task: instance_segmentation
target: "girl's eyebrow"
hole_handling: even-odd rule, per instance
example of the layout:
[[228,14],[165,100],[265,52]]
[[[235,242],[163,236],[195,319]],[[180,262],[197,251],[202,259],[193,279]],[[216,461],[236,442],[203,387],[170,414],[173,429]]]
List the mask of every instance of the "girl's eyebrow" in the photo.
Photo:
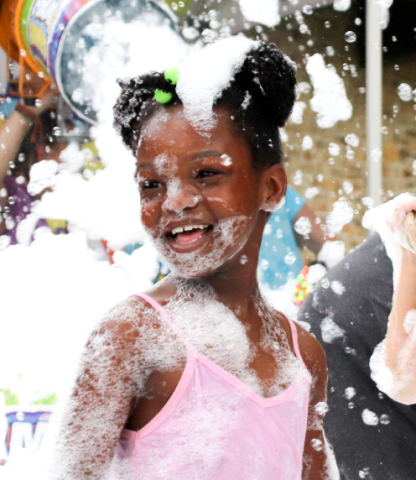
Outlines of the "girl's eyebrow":
[[218,151],[212,150],[206,150],[208,151],[199,152],[195,157],[195,159],[201,159],[205,157],[214,156],[219,156],[223,155],[223,153]]
[[150,163],[145,163],[141,164],[138,164],[137,166],[137,170],[144,169],[155,169],[154,164]]
[[[198,153],[192,154],[190,157],[191,160],[198,160],[203,158],[212,156],[216,156],[220,157],[224,153],[214,150],[207,150]],[[150,163],[142,163],[137,165],[137,170],[146,169],[154,169],[155,167],[154,163],[148,162]]]

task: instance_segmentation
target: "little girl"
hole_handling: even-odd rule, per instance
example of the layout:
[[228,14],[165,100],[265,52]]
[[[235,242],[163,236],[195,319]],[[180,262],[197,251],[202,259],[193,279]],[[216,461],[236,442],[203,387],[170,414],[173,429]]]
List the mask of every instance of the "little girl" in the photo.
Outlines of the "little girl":
[[92,334],[85,349],[75,387],[63,413],[52,477],[61,480],[101,479],[168,480],[280,480],[340,478],[321,425],[326,409],[326,363],[322,348],[310,334],[270,306],[259,292],[256,271],[263,229],[271,212],[283,206],[286,187],[279,128],[284,126],[295,99],[295,65],[274,46],[235,36],[208,46],[186,59],[180,67],[121,81],[122,92],[115,107],[115,125],[124,142],[137,158],[137,181],[140,189],[142,223],[171,273],[151,290],[131,297],[113,309]]

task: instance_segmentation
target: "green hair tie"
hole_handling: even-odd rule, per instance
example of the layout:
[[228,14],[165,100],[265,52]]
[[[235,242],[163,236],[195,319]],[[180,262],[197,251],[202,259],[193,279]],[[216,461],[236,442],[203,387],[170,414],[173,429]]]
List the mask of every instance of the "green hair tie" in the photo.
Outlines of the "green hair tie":
[[[168,69],[164,72],[164,77],[166,81],[173,85],[176,85],[179,79],[180,73],[179,69],[175,67]],[[165,104],[172,100],[172,93],[165,91],[161,89],[157,89],[155,92],[155,98],[158,103]]]
[[179,79],[180,73],[179,69],[175,67],[168,69],[164,72],[164,76],[165,80],[172,84],[172,85],[176,85]]
[[166,92],[160,89],[157,89],[155,92],[155,98],[158,103],[165,104],[172,100],[172,95],[170,92]]

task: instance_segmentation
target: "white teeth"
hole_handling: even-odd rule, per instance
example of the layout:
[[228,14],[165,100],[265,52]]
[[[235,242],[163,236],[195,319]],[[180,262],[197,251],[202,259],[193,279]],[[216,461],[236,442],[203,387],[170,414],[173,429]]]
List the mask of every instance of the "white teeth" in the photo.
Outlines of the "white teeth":
[[190,226],[178,227],[172,230],[172,235],[175,235],[184,231],[190,231],[196,229],[204,229],[208,227],[208,225],[188,225]]

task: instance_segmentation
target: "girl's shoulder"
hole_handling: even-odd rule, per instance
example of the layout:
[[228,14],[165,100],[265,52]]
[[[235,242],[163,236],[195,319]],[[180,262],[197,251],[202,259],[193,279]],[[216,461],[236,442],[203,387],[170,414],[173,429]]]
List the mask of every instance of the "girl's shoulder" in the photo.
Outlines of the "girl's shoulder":
[[124,343],[128,345],[133,342],[136,343],[137,339],[144,336],[148,336],[152,332],[154,332],[161,328],[161,321],[159,316],[155,310],[143,299],[137,296],[131,296],[114,306],[100,321],[92,333],[92,337],[98,336],[102,338],[106,338],[113,343]]

